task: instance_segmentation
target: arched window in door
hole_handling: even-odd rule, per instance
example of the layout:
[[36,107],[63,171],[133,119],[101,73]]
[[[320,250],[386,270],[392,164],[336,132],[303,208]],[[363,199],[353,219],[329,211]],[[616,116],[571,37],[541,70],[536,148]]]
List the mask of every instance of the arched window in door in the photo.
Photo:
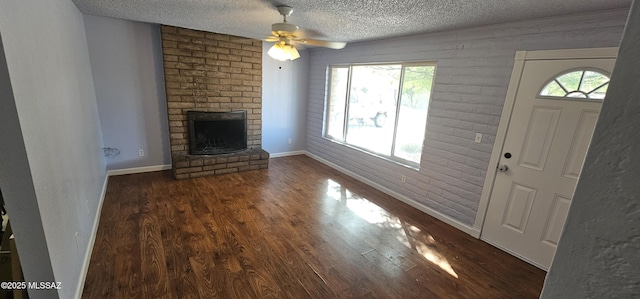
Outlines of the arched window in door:
[[540,97],[562,98],[589,99],[604,99],[607,91],[610,77],[597,70],[589,69],[581,69],[579,70],[573,70],[569,72],[562,73],[545,84],[539,94]]

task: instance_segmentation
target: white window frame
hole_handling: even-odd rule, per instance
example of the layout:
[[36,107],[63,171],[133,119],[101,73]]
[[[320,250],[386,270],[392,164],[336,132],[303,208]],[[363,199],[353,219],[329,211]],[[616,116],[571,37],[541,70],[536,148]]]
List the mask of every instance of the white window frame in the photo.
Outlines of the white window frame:
[[[430,107],[438,64],[434,61],[421,61],[419,62],[395,62],[373,63],[340,64],[330,65],[327,67],[326,92],[325,91],[324,115],[322,133],[323,138],[366,153],[400,165],[409,167],[416,170],[420,169],[420,163],[413,162],[394,155],[396,143],[397,132],[404,80],[405,67],[426,66],[430,66],[434,67],[434,72],[428,106]],[[348,131],[349,110],[352,75],[352,68],[356,66],[383,66],[386,65],[401,65],[401,71],[399,89],[396,100],[395,118],[391,154],[387,156],[356,145],[351,144],[346,142]],[[332,69],[347,68],[348,70],[346,93],[344,98],[345,104],[343,124],[343,139],[341,140],[329,135],[327,131],[327,120],[330,116],[330,112],[329,108],[331,96],[332,76]],[[424,135],[423,137],[421,151],[423,150],[424,142]],[[428,109],[427,111],[427,120],[428,118]]]
[[[575,72],[583,72],[583,77],[585,72],[589,71],[601,74],[609,79],[606,84],[604,84],[599,87],[592,90],[593,91],[597,90],[601,87],[610,83],[611,75],[610,73],[604,70],[598,68],[588,67],[576,68],[568,70],[562,72],[557,74],[545,82],[540,88],[538,93],[537,98],[546,99],[557,99],[577,101],[601,102],[605,99],[592,98],[587,96],[586,98],[573,97],[569,97],[568,94],[579,91],[584,92],[581,88],[582,87],[580,84],[577,90],[573,91],[566,90],[565,88],[557,79],[565,75]],[[554,81],[567,93],[564,96],[542,95],[542,93],[547,86]]]

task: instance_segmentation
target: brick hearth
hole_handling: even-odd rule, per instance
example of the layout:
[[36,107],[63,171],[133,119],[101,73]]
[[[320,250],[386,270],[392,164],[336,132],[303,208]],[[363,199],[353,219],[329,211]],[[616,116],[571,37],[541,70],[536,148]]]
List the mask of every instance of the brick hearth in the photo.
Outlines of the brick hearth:
[[[172,159],[173,172],[176,179],[182,179],[265,168],[268,167],[269,154],[261,148],[262,80],[262,42],[259,40],[162,25],[162,43]],[[247,150],[231,154],[217,155],[189,155],[187,115],[187,111],[222,112],[238,111],[243,110],[247,112]]]

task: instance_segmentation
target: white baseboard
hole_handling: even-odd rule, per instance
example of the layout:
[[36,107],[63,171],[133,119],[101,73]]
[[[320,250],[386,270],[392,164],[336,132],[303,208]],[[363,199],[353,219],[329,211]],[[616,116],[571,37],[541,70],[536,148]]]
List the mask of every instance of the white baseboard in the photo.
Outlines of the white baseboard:
[[290,156],[299,155],[303,155],[307,152],[303,150],[299,151],[295,151],[276,153],[270,154],[270,158],[274,158]]
[[171,164],[167,164],[165,165],[148,166],[144,167],[128,168],[124,169],[108,170],[107,174],[109,175],[107,176],[113,176],[131,174],[149,172],[160,171],[165,170],[172,169],[172,165]]
[[105,176],[105,177],[99,202],[97,207],[91,235],[88,243],[81,270],[78,286],[76,291],[75,298],[80,299],[82,295],[89,266],[96,238],[101,215],[102,208],[106,194],[107,187],[108,185],[109,175]]
[[172,165],[163,165],[143,167],[114,170],[107,171],[101,193],[99,202],[97,207],[92,230],[83,262],[80,275],[78,286],[76,291],[75,298],[81,298],[90,262],[91,257],[95,243],[101,215],[101,213],[106,193],[108,182],[110,176],[139,173],[157,171],[171,169]]
[[313,154],[305,151],[306,155],[326,165],[339,171],[364,183],[403,202],[431,216],[468,234],[478,239],[480,235],[480,230],[462,223],[452,218],[413,200],[390,189],[357,174],[340,166]]

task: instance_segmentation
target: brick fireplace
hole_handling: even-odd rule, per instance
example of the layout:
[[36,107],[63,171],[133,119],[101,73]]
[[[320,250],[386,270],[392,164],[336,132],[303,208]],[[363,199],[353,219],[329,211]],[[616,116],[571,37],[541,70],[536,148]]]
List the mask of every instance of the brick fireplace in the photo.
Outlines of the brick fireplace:
[[[267,168],[268,164],[269,154],[261,148],[262,80],[262,42],[259,40],[162,25],[162,41],[163,55],[173,173],[176,179],[181,179]],[[202,112],[234,112],[246,115],[246,149],[227,153],[211,155],[190,155],[189,140],[189,122],[187,114],[198,115]]]

